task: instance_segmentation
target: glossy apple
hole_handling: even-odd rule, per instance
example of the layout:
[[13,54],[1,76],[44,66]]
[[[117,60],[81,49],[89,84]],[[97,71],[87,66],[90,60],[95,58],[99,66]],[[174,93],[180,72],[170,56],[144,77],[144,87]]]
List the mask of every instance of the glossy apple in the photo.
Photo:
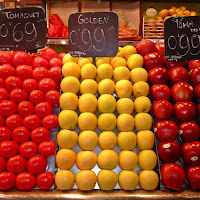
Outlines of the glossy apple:
[[191,189],[194,189],[199,190],[200,188],[200,166],[191,166],[186,169],[186,173],[188,184]]
[[200,104],[198,104],[197,109],[198,116],[200,119]]
[[159,42],[155,44],[156,51],[162,56],[164,56],[165,52],[165,49],[164,42]]
[[191,70],[196,68],[199,67],[200,67],[200,60],[190,60],[188,63],[188,70],[191,71]]
[[150,40],[143,40],[139,42],[138,42],[136,46],[137,53],[143,56],[143,57],[147,54],[151,52],[155,52],[156,51],[155,46],[155,44]]
[[144,68],[148,71],[149,71],[154,68],[157,67],[163,67],[164,63],[163,58],[158,52],[152,52],[147,54],[143,57],[144,61]]
[[190,101],[192,99],[193,95],[193,88],[189,83],[183,82],[178,82],[173,85],[171,89],[172,97],[175,102],[182,101]]
[[153,104],[152,108],[153,114],[156,119],[170,119],[172,117],[173,111],[173,107],[171,103],[169,101],[165,100],[157,100],[159,101],[155,101]]
[[170,189],[175,190],[180,190],[184,184],[186,177],[185,171],[184,171],[183,167],[177,164],[171,163],[166,163],[161,166],[161,172],[162,180],[165,186]]
[[155,101],[158,100],[169,100],[171,96],[171,92],[169,87],[167,85],[163,84],[155,84],[157,85],[153,85],[150,89],[150,93],[151,99]]
[[198,141],[199,139],[200,133],[200,129],[198,125],[194,122],[183,122],[178,125],[179,133],[180,139],[181,137],[182,142],[187,142]]
[[169,163],[174,162],[174,163],[179,159],[180,155],[180,147],[178,143],[174,142],[160,142],[158,145],[158,154],[160,159],[162,163]]
[[186,165],[192,165],[199,166],[200,164],[200,143],[199,141],[195,141],[193,142],[189,142],[182,144],[181,149],[181,157],[183,161]]
[[174,115],[177,120],[177,121],[181,122],[192,121],[195,117],[196,112],[196,108],[194,104],[192,102],[186,101],[182,101],[180,102],[176,102],[174,105]]
[[197,98],[200,99],[200,84],[199,84],[194,88],[194,92]]
[[190,77],[190,75],[188,71],[184,68],[180,66],[176,66],[169,70],[170,82],[172,84],[179,82],[188,82]]
[[164,59],[165,67],[169,70],[172,68],[177,66],[186,67],[186,62],[184,61],[177,61],[179,62],[172,61],[168,61],[165,57],[164,55]]
[[199,83],[200,85],[200,67],[199,67],[197,68],[196,68],[190,71],[191,82],[194,87],[198,85]]
[[174,121],[170,120],[158,120],[155,124],[155,126],[154,131],[158,138],[161,142],[171,142],[175,140],[178,135],[178,127],[176,123]]

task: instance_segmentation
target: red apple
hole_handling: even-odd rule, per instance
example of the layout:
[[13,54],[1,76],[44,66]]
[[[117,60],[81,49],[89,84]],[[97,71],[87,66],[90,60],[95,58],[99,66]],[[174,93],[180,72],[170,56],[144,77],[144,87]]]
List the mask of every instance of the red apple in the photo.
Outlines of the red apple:
[[169,100],[171,96],[171,92],[169,87],[167,85],[163,84],[155,84],[157,85],[153,85],[150,89],[150,93],[151,99],[155,101],[158,100]]
[[172,61],[168,61],[165,57],[164,55],[164,62],[167,69],[170,70],[172,68],[177,66],[186,67],[186,62],[184,61],[177,61],[179,62]]
[[173,85],[171,89],[172,97],[175,102],[182,101],[190,101],[192,99],[193,95],[193,88],[189,83],[183,82],[178,82]]
[[143,40],[139,42],[138,42],[136,46],[137,53],[143,56],[143,57],[147,54],[151,52],[155,52],[156,48],[155,50],[155,44],[150,40]]
[[190,71],[191,82],[194,87],[198,85],[199,83],[200,85],[200,67],[199,67],[197,68],[196,68]]
[[199,84],[194,88],[194,92],[197,98],[200,99],[200,84]]
[[191,189],[195,189],[199,190],[200,188],[200,166],[191,166],[186,169],[186,173],[188,184]]
[[200,119],[200,104],[198,104],[197,109],[198,116]]
[[165,49],[164,42],[159,42],[155,44],[156,51],[162,56],[164,56],[165,52]]
[[191,71],[191,70],[196,68],[199,67],[200,67],[200,60],[190,60],[188,63],[188,70]]
[[167,69],[163,67],[157,67],[152,69],[148,72],[148,76],[150,83],[154,85],[155,84],[166,84],[168,81],[169,77],[169,73]]
[[180,66],[176,66],[169,70],[170,82],[172,84],[179,82],[188,82],[190,77],[190,75],[188,71],[184,68]]
[[174,142],[160,142],[158,145],[158,154],[160,159],[162,163],[167,163],[174,162],[174,163],[179,159],[180,155],[180,147],[178,143]]
[[193,141],[195,142],[190,142],[184,143],[181,147],[181,157],[184,163],[188,165],[192,165],[199,166],[200,164],[200,142],[198,141]]
[[161,142],[171,142],[175,140],[177,138],[178,134],[178,127],[176,123],[174,121],[170,120],[158,120],[155,124],[155,126],[154,131],[158,138]]
[[143,59],[144,59],[144,68],[148,71],[149,71],[154,68],[157,67],[163,67],[164,63],[163,58],[158,52],[152,52],[147,54],[146,54]]
[[153,104],[152,108],[153,114],[156,119],[170,119],[172,117],[173,111],[173,107],[171,103],[169,101],[165,100],[157,100],[159,101],[155,101]]
[[179,135],[182,141],[183,142],[187,142],[198,141],[199,139],[200,133],[200,129],[198,125],[194,122],[183,122],[185,123],[180,123],[178,127],[179,129]]
[[188,101],[182,101],[180,102],[176,102],[174,105],[174,115],[177,120],[177,121],[182,122],[191,121],[195,118],[196,110],[196,109],[193,103]]
[[164,185],[168,188],[174,190],[180,190],[184,184],[186,177],[185,171],[184,171],[183,167],[177,164],[171,163],[166,163],[161,166],[161,174]]

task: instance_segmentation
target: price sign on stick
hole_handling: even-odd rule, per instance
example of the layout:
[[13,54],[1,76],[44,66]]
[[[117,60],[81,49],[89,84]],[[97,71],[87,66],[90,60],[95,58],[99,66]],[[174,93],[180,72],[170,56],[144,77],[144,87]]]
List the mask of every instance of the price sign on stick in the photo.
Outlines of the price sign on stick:
[[46,42],[46,23],[45,19],[44,10],[41,8],[33,7],[31,8],[25,8],[11,9],[1,10],[0,13],[0,49],[3,50],[30,50],[42,48],[45,46]]
[[199,60],[200,58],[200,17],[198,16],[191,16],[189,17],[173,17],[166,19],[164,24],[165,52],[165,56],[167,60],[172,61],[194,60]]
[[112,12],[90,12],[86,13],[75,13],[70,15],[68,20],[69,32],[69,51],[72,56],[79,57],[112,57],[116,55],[118,51],[118,17],[116,13]]

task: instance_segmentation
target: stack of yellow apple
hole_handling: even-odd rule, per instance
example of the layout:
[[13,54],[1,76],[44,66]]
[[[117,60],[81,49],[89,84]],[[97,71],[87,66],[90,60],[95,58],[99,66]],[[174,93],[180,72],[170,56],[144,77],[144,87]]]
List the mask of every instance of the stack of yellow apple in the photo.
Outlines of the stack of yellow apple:
[[[149,86],[147,82],[148,74],[143,67],[143,57],[137,53],[135,47],[129,45],[119,49],[118,54],[113,58],[96,58],[96,66],[92,64],[93,58],[74,58],[67,54],[63,59],[64,64],[62,70],[63,78],[61,85],[62,94],[60,98],[60,106],[62,110],[58,118],[61,129],[57,136],[57,142],[60,149],[57,153],[56,158],[56,162],[59,169],[55,176],[55,182],[59,190],[68,190],[73,188],[75,182],[78,189],[86,191],[93,190],[97,182],[101,190],[113,190],[118,182],[121,188],[125,190],[134,190],[138,185],[138,181],[141,188],[147,190],[154,190],[158,184],[158,176],[154,169],[157,163],[157,157],[155,153],[152,149],[154,145],[154,135],[150,130],[152,126],[152,117],[148,113],[151,108],[151,102],[148,97],[149,90]],[[74,150],[72,150],[77,143],[82,150],[76,154]],[[93,151],[96,147],[98,143],[101,150],[97,156]],[[75,176],[71,169],[75,165],[80,170]],[[100,169],[97,175],[92,171],[96,164]],[[113,149],[117,145],[121,150],[119,156]],[[121,170],[118,175],[114,170],[119,163]],[[138,165],[141,171],[138,175],[134,170]],[[79,136],[74,130],[78,126],[80,132]],[[140,152],[139,154],[135,153],[136,143]],[[113,96],[116,92],[117,98]],[[100,130],[99,138],[97,133]]]

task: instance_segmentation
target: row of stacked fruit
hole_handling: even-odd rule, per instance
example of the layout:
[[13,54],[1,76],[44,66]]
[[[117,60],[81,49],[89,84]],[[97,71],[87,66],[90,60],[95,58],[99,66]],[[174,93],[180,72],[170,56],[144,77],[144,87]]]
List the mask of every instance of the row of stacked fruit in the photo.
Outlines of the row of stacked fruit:
[[[151,102],[148,96],[149,90],[149,86],[147,82],[148,76],[147,72],[143,67],[143,57],[137,53],[136,48],[132,46],[127,46],[119,49],[117,56],[113,58],[96,58],[96,66],[92,64],[94,59],[88,58],[73,58],[68,54],[64,56],[63,61],[62,73],[64,78],[61,82],[61,86],[62,94],[60,98],[60,106],[62,110],[58,118],[59,124],[62,129],[58,134],[57,141],[60,148],[56,156],[56,162],[59,169],[55,176],[55,182],[58,188],[62,190],[68,190],[73,188],[75,182],[79,190],[93,190],[97,182],[100,189],[105,190],[111,190],[115,188],[118,181],[121,188],[125,190],[135,190],[138,186],[138,180],[141,188],[147,190],[153,190],[157,187],[159,179],[157,173],[153,170],[157,164],[157,158],[156,154],[152,149],[154,146],[154,135],[150,130],[152,126],[152,118],[149,112],[151,108]],[[136,140],[140,152],[136,151]],[[115,152],[118,147],[119,155]],[[77,149],[77,142],[81,149]],[[74,169],[78,169],[78,174]],[[137,114],[134,113],[134,107]],[[139,178],[137,173],[135,171],[139,172]]]

